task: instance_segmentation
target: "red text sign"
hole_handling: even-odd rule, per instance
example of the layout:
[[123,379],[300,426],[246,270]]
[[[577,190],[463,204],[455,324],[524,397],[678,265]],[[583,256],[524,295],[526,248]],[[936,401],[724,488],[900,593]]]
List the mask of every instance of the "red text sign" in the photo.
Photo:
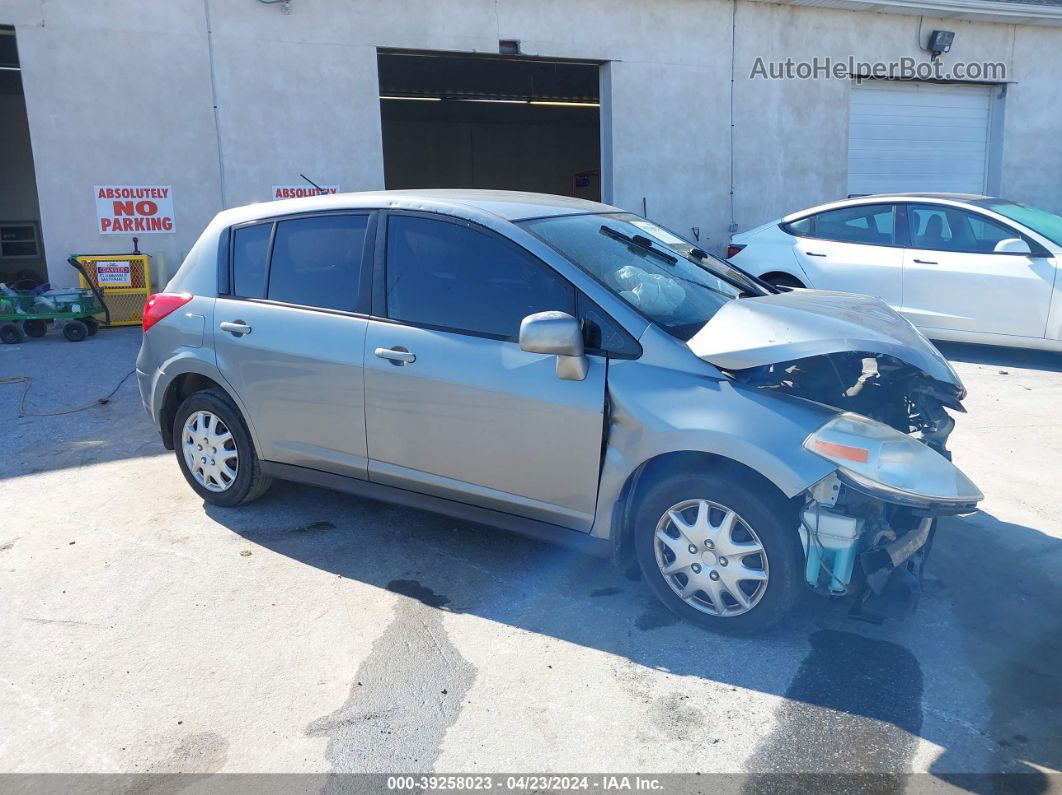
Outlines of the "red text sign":
[[134,234],[175,233],[172,192],[171,186],[94,186],[99,234]]

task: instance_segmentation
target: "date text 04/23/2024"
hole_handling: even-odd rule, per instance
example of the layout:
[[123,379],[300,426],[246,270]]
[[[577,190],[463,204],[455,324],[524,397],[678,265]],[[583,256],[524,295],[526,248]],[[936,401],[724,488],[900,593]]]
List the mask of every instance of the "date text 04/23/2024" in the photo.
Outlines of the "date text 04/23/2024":
[[546,792],[558,791],[658,791],[663,789],[663,783],[657,778],[637,775],[546,775],[524,774],[507,776],[485,775],[396,775],[387,777],[387,789],[395,792],[414,791],[441,791],[500,790],[517,792],[526,791]]

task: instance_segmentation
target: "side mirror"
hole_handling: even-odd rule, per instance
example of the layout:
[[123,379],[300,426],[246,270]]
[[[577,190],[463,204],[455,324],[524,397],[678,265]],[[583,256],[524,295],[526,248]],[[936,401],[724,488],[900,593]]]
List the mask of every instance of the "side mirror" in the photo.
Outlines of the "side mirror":
[[520,349],[534,353],[551,354],[556,356],[556,376],[563,380],[584,380],[587,374],[589,364],[585,355],[581,328],[579,322],[569,314],[558,311],[547,311],[530,315],[522,319],[519,336]]
[[998,241],[994,248],[994,253],[1013,254],[1023,254],[1028,255],[1032,253],[1030,247],[1026,241],[1020,238],[1011,238]]

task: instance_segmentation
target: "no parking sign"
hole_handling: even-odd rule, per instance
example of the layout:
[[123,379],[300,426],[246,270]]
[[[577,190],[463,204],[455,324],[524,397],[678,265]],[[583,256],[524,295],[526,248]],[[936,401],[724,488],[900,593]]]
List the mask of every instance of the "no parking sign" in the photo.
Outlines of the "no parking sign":
[[175,233],[172,191],[171,186],[134,186],[107,185],[94,187],[99,234],[133,234]]

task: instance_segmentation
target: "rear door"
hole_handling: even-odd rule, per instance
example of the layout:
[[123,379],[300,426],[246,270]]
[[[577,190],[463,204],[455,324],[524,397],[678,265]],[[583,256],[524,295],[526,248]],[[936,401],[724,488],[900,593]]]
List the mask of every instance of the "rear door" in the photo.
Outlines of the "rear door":
[[372,269],[361,267],[372,244],[373,214],[363,212],[292,217],[238,226],[230,234],[230,285],[216,301],[214,339],[219,369],[243,402],[267,460],[316,468],[341,474],[367,478],[364,414],[363,356]]
[[948,205],[911,203],[907,208],[912,246],[905,251],[903,314],[921,328],[1033,337],[1044,337],[1053,288],[1054,266],[1049,258],[1024,254],[995,253],[993,249],[1000,240],[1024,237],[1017,230],[980,214]]
[[795,236],[794,253],[815,288],[866,294],[879,297],[895,308],[901,306],[903,283],[903,250],[900,244],[897,206],[892,204],[869,204],[849,206],[823,212],[785,225],[785,231]]
[[468,222],[423,214],[388,213],[385,238],[378,248],[380,266],[374,281],[374,310],[366,341],[366,409],[370,480],[588,531],[595,512],[604,418],[606,358],[592,354],[585,381],[558,380],[554,356],[522,351],[517,341],[521,319],[538,311],[557,310],[575,314],[575,288],[551,268],[506,238]]

